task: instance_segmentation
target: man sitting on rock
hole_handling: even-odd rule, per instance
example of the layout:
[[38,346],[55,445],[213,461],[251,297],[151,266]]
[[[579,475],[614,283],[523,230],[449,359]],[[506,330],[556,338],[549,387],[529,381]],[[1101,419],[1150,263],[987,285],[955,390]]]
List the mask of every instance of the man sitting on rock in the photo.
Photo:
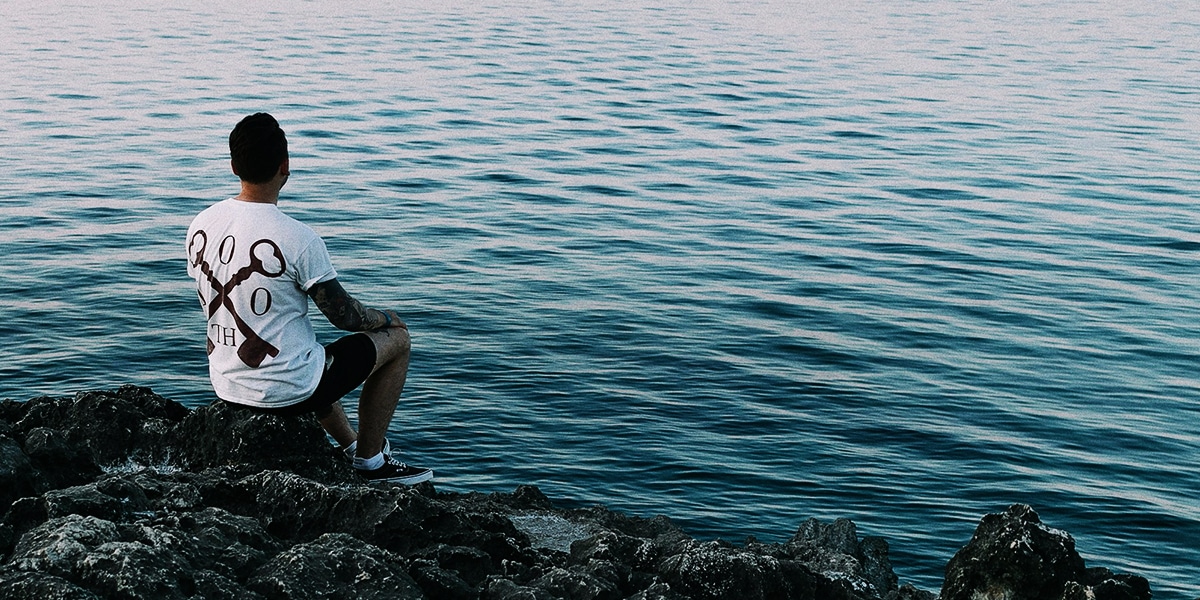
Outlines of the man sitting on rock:
[[[196,280],[200,303],[207,316],[207,347],[212,385],[220,400],[283,416],[314,413],[325,430],[339,443],[363,478],[413,484],[432,478],[432,470],[409,466],[392,458],[386,434],[407,376],[411,337],[395,311],[367,308],[346,292],[340,284],[323,240],[309,227],[282,213],[277,206],[280,191],[290,175],[286,136],[274,117],[260,112],[242,119],[229,136],[232,170],[241,180],[241,194],[207,208],[195,217],[187,233],[188,274]],[[318,343],[307,313],[309,297],[334,326],[353,333],[324,346]],[[358,433],[352,428],[339,400],[361,384]]]

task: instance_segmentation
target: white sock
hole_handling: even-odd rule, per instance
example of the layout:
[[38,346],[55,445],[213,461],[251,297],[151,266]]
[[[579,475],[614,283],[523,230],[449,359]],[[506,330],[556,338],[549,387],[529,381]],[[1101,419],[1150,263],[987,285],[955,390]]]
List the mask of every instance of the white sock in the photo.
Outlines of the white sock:
[[352,456],[355,454],[357,447],[357,439],[350,444],[341,450],[348,455]]
[[384,453],[380,452],[375,457],[367,458],[355,457],[353,461],[353,468],[365,470],[373,470],[382,467],[384,463]]

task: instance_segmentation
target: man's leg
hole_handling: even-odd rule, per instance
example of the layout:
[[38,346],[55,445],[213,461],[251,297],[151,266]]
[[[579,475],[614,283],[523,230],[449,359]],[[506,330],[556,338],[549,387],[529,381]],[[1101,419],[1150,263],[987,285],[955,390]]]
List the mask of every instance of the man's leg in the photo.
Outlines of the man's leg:
[[382,450],[386,434],[405,383],[410,357],[410,338],[406,329],[393,327],[364,333],[375,343],[376,360],[374,369],[363,385],[358,410],[359,429],[356,456],[363,458],[375,457]]
[[324,414],[318,411],[318,420],[322,427],[342,448],[346,448],[357,439],[357,435],[349,421],[340,401],[333,403]]

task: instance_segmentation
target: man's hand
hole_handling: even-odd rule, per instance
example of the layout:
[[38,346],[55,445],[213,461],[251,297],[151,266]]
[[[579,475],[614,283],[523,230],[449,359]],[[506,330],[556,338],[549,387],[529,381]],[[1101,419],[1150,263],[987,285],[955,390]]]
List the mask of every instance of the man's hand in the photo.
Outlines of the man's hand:
[[385,315],[385,321],[382,327],[378,328],[401,328],[407,330],[407,326],[400,318],[396,311],[386,310],[388,311],[379,311]]

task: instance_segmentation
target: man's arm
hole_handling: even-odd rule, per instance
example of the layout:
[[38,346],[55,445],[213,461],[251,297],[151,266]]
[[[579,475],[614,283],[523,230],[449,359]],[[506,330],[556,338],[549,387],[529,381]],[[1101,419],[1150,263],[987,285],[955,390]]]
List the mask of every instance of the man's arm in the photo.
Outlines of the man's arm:
[[312,285],[307,292],[318,308],[335,327],[347,331],[369,331],[389,326],[396,327],[405,326],[394,312],[390,314],[376,309],[368,308],[348,294],[336,278]]

